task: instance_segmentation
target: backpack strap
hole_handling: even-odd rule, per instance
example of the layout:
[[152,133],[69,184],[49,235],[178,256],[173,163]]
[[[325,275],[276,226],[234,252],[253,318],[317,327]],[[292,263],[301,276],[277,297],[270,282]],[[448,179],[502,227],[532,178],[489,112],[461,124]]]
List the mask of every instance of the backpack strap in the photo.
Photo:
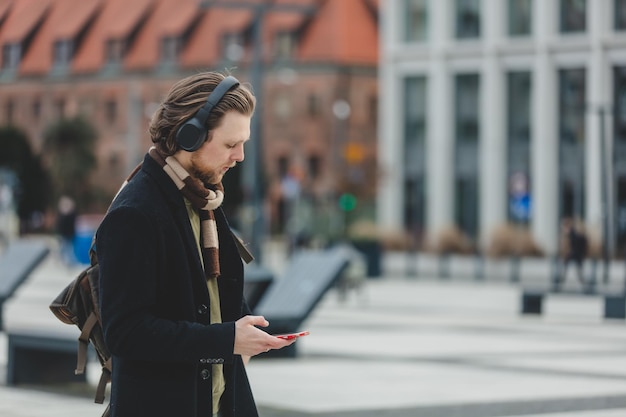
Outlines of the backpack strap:
[[111,359],[109,358],[104,366],[103,365],[101,376],[96,390],[96,394],[94,402],[100,404],[104,403],[105,395],[105,390],[107,385],[111,379]]
[[77,366],[75,372],[76,375],[80,375],[84,373],[87,360],[87,352],[88,346],[90,342],[89,337],[94,327],[97,323],[97,318],[95,312],[92,311],[86,320],[78,340],[79,341],[77,357]]

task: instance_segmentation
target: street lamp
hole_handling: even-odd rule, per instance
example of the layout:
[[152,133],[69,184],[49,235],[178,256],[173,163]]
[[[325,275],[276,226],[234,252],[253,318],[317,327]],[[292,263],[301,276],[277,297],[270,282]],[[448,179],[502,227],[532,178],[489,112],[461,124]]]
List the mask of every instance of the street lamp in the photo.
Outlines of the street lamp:
[[[250,82],[254,88],[257,104],[251,123],[251,137],[247,144],[248,148],[248,157],[242,167],[244,195],[248,205],[248,214],[250,241],[252,251],[259,262],[262,262],[261,241],[265,231],[265,222],[263,210],[262,155],[263,151],[262,140],[261,110],[263,106],[263,65],[262,46],[263,24],[266,14],[272,12],[286,12],[310,15],[317,10],[317,6],[310,6],[294,4],[278,4],[263,2],[254,3],[243,1],[233,1],[205,0],[200,2],[200,7],[205,9],[216,8],[244,9],[252,10],[253,16],[252,39],[252,59],[250,71]],[[228,51],[237,55],[239,51]]]

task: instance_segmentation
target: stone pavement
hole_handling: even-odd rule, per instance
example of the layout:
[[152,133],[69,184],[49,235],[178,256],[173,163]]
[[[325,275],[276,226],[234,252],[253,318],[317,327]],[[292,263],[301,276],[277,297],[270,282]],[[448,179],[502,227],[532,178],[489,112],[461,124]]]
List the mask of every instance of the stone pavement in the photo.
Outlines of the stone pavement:
[[[626,417],[626,322],[602,319],[602,299],[591,297],[560,296],[547,298],[543,316],[519,316],[520,293],[516,285],[506,282],[412,278],[395,274],[366,281],[360,290],[351,291],[344,300],[334,289],[327,293],[303,327],[312,334],[298,341],[298,358],[256,358],[249,363],[249,376],[262,417],[292,416],[297,417],[375,417],[489,417],[510,416],[555,417]],[[92,403],[93,389],[74,390],[63,387],[7,387],[4,383],[6,372],[6,337],[0,332],[0,417],[99,417],[104,407]],[[35,272],[53,274],[52,270]]]

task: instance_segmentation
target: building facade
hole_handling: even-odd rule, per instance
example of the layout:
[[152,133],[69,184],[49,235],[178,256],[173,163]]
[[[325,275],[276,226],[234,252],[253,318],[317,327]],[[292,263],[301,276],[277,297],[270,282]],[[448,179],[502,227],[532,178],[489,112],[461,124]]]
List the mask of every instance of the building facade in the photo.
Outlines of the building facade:
[[[242,185],[240,197],[246,199],[258,191],[251,189],[256,183],[264,187],[270,222],[280,230],[284,221],[280,208],[286,194],[281,186],[287,176],[293,176],[299,187],[320,199],[339,192],[336,179],[342,177],[343,166],[335,162],[336,154],[343,160],[345,146],[355,144],[374,159],[377,129],[378,0],[323,1],[319,0],[210,1],[188,0],[0,0],[0,124],[15,125],[26,131],[35,152],[40,152],[46,127],[60,118],[83,115],[93,123],[99,135],[96,147],[98,166],[93,183],[112,195],[149,147],[148,125],[155,108],[174,82],[185,76],[204,70],[229,70],[243,82],[250,83],[259,100],[255,116],[253,134],[259,149],[248,149],[243,168],[232,173]],[[245,168],[254,159],[261,168],[251,175]],[[338,114],[332,111],[339,103],[350,111]]]
[[525,226],[545,254],[556,254],[559,247],[560,225],[564,218],[582,219],[590,235],[604,242],[614,255],[621,254],[626,245],[626,0],[388,0],[381,4],[381,20],[379,159],[385,176],[378,198],[379,222],[388,227],[414,229],[424,241],[435,241],[440,230],[453,225],[484,251],[497,227],[509,223]]

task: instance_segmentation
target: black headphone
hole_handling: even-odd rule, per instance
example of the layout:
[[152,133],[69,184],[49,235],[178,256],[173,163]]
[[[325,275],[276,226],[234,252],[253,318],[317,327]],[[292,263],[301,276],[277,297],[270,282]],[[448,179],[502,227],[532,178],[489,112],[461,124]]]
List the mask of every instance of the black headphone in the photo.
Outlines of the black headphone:
[[176,142],[183,150],[192,152],[200,148],[206,139],[207,131],[205,124],[212,109],[223,97],[229,91],[240,84],[238,80],[232,76],[228,76],[221,81],[209,95],[205,104],[195,113],[193,117],[185,122],[178,130],[176,136]]

